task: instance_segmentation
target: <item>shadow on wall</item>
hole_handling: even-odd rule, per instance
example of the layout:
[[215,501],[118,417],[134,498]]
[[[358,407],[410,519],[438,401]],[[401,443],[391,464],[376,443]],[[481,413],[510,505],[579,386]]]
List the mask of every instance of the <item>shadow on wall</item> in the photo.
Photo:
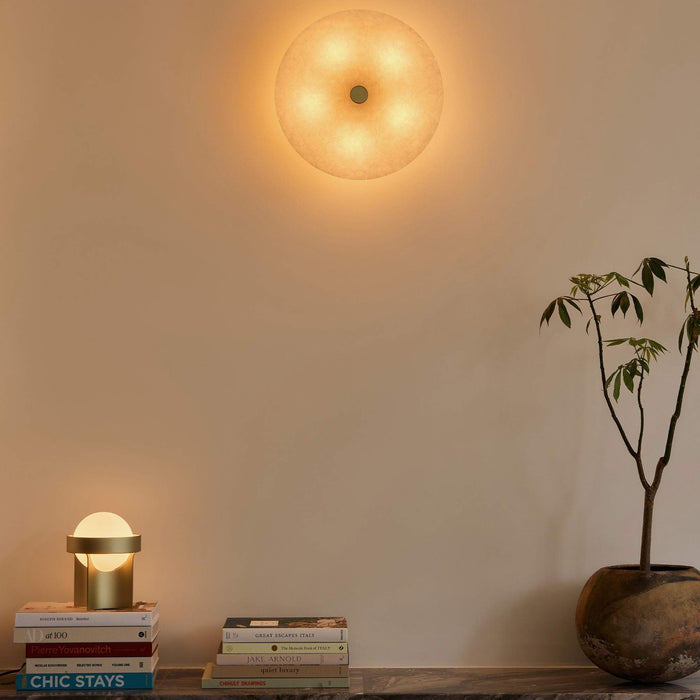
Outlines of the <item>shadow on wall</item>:
[[511,665],[545,665],[555,658],[562,664],[588,665],[588,661],[579,648],[575,628],[575,613],[576,605],[583,583],[562,583],[544,586],[528,593],[504,607],[479,628],[464,652],[464,659],[487,658],[505,660]]

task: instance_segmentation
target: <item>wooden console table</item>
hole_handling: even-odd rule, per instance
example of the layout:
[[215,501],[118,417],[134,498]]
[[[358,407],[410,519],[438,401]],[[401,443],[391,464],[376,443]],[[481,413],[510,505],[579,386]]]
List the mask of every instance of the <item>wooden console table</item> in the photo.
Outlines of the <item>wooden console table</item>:
[[253,691],[224,689],[204,690],[199,686],[203,669],[159,669],[154,691],[77,692],[73,691],[43,692],[28,691],[16,692],[14,685],[14,676],[0,678],[0,699],[26,700],[51,696],[80,699],[105,697],[150,700],[200,700],[204,698],[237,699],[274,698],[288,700],[408,700],[700,700],[700,673],[672,684],[641,685],[623,681],[592,667],[570,668],[446,668],[350,669],[350,689],[260,690]]

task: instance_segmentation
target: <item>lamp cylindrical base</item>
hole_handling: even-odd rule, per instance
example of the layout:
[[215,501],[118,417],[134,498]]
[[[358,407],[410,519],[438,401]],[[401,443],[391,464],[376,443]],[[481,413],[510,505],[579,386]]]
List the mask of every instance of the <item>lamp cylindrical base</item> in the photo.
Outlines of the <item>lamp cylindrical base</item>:
[[133,554],[130,554],[126,562],[114,570],[105,572],[95,568],[89,555],[87,558],[88,566],[83,565],[75,556],[74,561],[74,606],[84,606],[90,610],[129,608],[133,606]]

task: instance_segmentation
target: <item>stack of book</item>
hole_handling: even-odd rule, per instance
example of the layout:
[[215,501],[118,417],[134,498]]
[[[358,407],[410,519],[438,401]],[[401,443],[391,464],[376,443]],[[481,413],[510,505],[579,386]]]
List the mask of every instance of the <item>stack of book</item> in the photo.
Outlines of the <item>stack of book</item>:
[[207,664],[202,679],[202,688],[309,688],[322,687],[349,688],[349,665],[347,620],[343,617],[309,617],[305,618],[228,618],[224,624],[221,642],[215,663]]
[[40,603],[30,602],[15,613],[14,642],[26,644],[26,668],[24,673],[17,674],[17,690],[90,690],[149,689],[153,687],[158,661],[158,647],[159,615],[157,603],[137,602],[129,609],[91,611],[65,603]]

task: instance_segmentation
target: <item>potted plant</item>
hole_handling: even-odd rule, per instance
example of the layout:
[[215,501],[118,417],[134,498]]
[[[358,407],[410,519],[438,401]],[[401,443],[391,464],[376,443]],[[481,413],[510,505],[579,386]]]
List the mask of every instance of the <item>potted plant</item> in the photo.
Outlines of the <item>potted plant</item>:
[[[577,633],[583,651],[596,665],[613,674],[631,680],[650,682],[662,682],[681,678],[700,669],[700,572],[691,566],[657,565],[651,563],[652,522],[654,503],[664,472],[670,461],[674,439],[686,391],[686,385],[698,343],[700,312],[695,303],[700,284],[700,274],[693,272],[687,257],[683,266],[673,265],[653,257],[644,259],[632,276],[626,277],[616,272],[599,275],[582,273],[569,279],[573,285],[569,294],[555,298],[543,312],[539,327],[556,317],[567,327],[572,327],[572,310],[590,316],[584,328],[595,337],[603,396],[611,418],[636,468],[644,499],[640,564],[604,567],[595,573],[584,586],[576,610]],[[644,387],[652,366],[666,350],[662,344],[649,338],[609,338],[603,331],[603,308],[609,306],[611,317],[633,311],[640,325],[645,318],[640,296],[654,293],[655,283],[667,281],[666,272],[683,275],[686,314],[678,339],[678,347],[684,358],[675,404],[669,421],[663,453],[657,458],[652,472],[646,471],[642,450],[645,431]],[[637,403],[638,425],[634,433],[622,423],[615,406],[624,393]],[[632,357],[610,372],[605,367],[606,350],[612,346],[631,349]]]

